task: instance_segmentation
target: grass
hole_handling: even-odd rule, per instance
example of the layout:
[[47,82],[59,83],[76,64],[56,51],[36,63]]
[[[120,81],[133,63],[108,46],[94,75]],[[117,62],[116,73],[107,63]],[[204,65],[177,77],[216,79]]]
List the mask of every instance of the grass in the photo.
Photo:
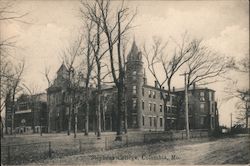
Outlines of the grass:
[[[69,137],[66,133],[48,134],[44,134],[41,137],[39,134],[25,135],[7,136],[3,139],[1,139],[1,148],[2,146],[1,155],[1,164],[25,164],[35,162],[40,162],[48,158],[52,159],[55,158],[61,158],[65,156],[69,156],[79,154],[87,154],[110,149],[115,149],[123,147],[141,145],[146,141],[147,143],[151,143],[154,141],[159,141],[159,135],[163,141],[164,135],[160,135],[155,133],[147,134],[146,140],[144,133],[136,133],[130,132],[127,136],[123,136],[122,142],[114,141],[116,136],[114,132],[109,133],[102,133],[103,138],[99,139],[92,133],[88,136],[84,136],[84,133],[78,133],[76,138],[74,138],[72,133]],[[171,141],[172,146],[176,143],[181,144],[186,141],[181,141],[181,136],[179,132],[179,141]],[[170,136],[165,134],[165,140],[170,140]],[[9,149],[10,158],[8,158],[8,145],[11,145]],[[51,146],[51,149],[49,149],[49,141]],[[195,136],[199,137],[199,134]],[[192,141],[188,142],[192,144]]]

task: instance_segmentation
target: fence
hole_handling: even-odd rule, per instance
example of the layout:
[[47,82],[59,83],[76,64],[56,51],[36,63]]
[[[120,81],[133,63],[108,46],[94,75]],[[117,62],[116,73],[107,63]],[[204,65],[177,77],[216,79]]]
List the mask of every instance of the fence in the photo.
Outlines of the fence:
[[[101,139],[86,138],[82,139],[75,139],[55,140],[47,142],[43,142],[24,144],[17,144],[1,145],[1,164],[22,164],[42,161],[47,158],[54,158],[83,153],[93,152],[106,150],[137,145],[149,143],[153,143],[161,140],[164,141],[168,141],[181,140],[186,139],[185,131],[176,131],[174,132],[156,132],[140,133],[136,133],[121,135],[122,139],[121,141],[115,141],[116,136],[114,135],[106,136]],[[191,131],[190,136],[191,138],[195,138],[208,137],[208,131]]]

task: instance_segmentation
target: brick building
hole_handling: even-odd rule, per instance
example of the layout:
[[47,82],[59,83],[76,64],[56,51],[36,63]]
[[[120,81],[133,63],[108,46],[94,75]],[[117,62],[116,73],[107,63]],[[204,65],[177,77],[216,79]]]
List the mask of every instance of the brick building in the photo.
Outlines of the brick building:
[[[206,129],[213,130],[217,127],[219,127],[218,114],[217,103],[215,100],[215,91],[211,89],[192,86],[192,87],[189,88],[188,92],[189,104],[188,102],[189,114],[189,124],[191,129]],[[174,92],[178,98],[177,111],[178,109],[177,120],[177,129],[185,129],[185,121],[184,100],[185,96],[184,91],[183,89],[179,89]]]
[[[162,97],[162,92],[164,97],[166,95],[167,91],[163,89],[158,88],[157,85],[153,86],[147,85],[147,79],[144,70],[142,58],[142,54],[137,47],[134,41],[130,53],[128,54],[126,68],[127,69],[126,74],[126,87],[127,91],[126,93],[127,97],[128,123],[128,128],[137,129],[143,131],[164,131],[167,125],[166,121],[170,120],[170,116],[166,117],[164,111],[164,103]],[[167,104],[167,107],[172,107],[174,110],[175,106],[171,103],[175,95],[171,93],[170,99]],[[175,120],[174,116],[172,116],[172,120]]]
[[[157,85],[153,86],[148,85],[142,59],[142,55],[134,41],[132,47],[127,57],[126,68],[126,78],[125,82],[127,114],[127,119],[128,129],[143,131],[162,131],[172,129],[184,129],[185,125],[184,110],[184,89],[172,91],[164,108],[164,104],[163,97],[167,97],[167,89],[157,87]],[[65,65],[62,64],[57,73],[57,76],[52,86],[48,88],[47,92],[48,96],[48,106],[50,114],[50,129],[53,131],[67,131],[70,97],[68,86],[68,71]],[[214,129],[218,124],[218,115],[217,104],[214,99],[215,92],[210,89],[197,87],[189,90],[189,109],[190,129]],[[101,102],[101,121],[102,131],[115,131],[117,126],[117,106],[116,102],[117,89],[113,86],[102,85]],[[91,87],[92,94],[92,98],[89,117],[89,131],[96,131],[97,116],[96,115],[96,89]],[[84,130],[85,126],[84,120],[85,118],[85,106],[81,105],[80,107],[74,108],[72,118],[72,128],[74,128],[74,116],[78,117],[78,130]],[[84,101],[84,88],[82,85],[77,91],[76,98],[80,98]],[[75,109],[78,114],[73,114]]]
[[[127,57],[126,70],[125,89],[126,93],[124,103],[125,101],[127,112],[127,122],[129,130],[148,131],[163,131],[171,129],[177,130],[185,128],[184,99],[184,89],[173,89],[170,93],[170,97],[167,96],[168,91],[163,88],[159,88],[156,83],[152,86],[148,85],[143,63],[142,59],[142,55],[135,42],[133,42],[132,47]],[[15,126],[20,133],[29,130],[39,131],[40,124],[50,132],[56,132],[67,131],[68,127],[69,118],[71,118],[71,129],[74,130],[75,124],[75,120],[77,120],[77,127],[78,131],[84,131],[85,127],[85,110],[86,106],[83,104],[85,92],[84,84],[84,80],[76,87],[70,87],[69,80],[69,71],[63,63],[57,72],[56,78],[51,86],[47,89],[47,100],[41,100],[46,94],[41,94],[37,95],[39,100],[33,101],[34,97],[22,96],[17,100],[17,110],[15,114]],[[217,104],[215,100],[215,91],[211,89],[192,86],[188,91],[189,101],[189,115],[190,129],[207,129],[212,130],[218,126],[218,115]],[[102,85],[101,102],[101,121],[102,131],[115,131],[117,126],[117,89],[113,86]],[[97,117],[96,110],[96,88],[91,88],[91,99],[89,117],[89,131],[96,131]],[[163,96],[169,99],[164,107]],[[123,127],[124,125],[124,117],[123,119]],[[70,110],[72,110],[69,116]]]
[[[48,105],[49,115],[48,114],[49,120],[49,128],[50,132],[59,132],[68,130],[68,122],[70,117],[71,117],[71,129],[74,130],[75,125],[75,121],[77,118],[77,127],[78,131],[84,131],[85,127],[85,110],[86,106],[84,104],[85,95],[84,80],[78,87],[72,88],[69,87],[69,80],[68,76],[69,76],[67,67],[63,63],[57,72],[56,78],[51,86],[47,90]],[[114,110],[116,110],[115,100],[116,90],[113,86],[108,86],[102,85],[101,106],[101,115],[102,131],[115,131],[117,122],[116,121],[116,114]],[[89,115],[89,131],[96,131],[97,118],[96,107],[96,88],[90,88],[91,93],[91,97]],[[72,107],[71,115],[69,117],[70,107]],[[69,105],[72,101],[74,105]]]
[[[48,120],[47,114],[48,116],[47,109],[47,97],[46,93],[40,93],[42,94],[28,95],[22,94],[17,100],[14,105],[14,127],[15,133],[39,133],[42,128],[43,132],[47,132],[47,118]],[[7,119],[6,122],[7,129],[7,133],[10,133],[11,127],[11,120],[12,118],[11,111],[7,111],[6,114]],[[11,106],[6,108],[6,110],[12,109],[11,108]]]
[[[84,105],[79,105],[80,102],[83,103],[84,93],[84,82],[81,82],[77,87],[73,87],[70,83],[69,76],[69,71],[63,63],[58,70],[57,73],[56,77],[53,83],[47,90],[48,110],[49,110],[48,115],[48,122],[49,132],[59,132],[68,130],[68,126],[69,118],[71,121],[71,128],[74,129],[74,122],[76,115],[79,120],[77,122],[78,129],[81,130],[84,128],[84,113],[83,109]],[[72,111],[69,110],[71,109]]]
[[[127,101],[128,119],[128,128],[138,129],[144,131],[162,131],[170,129],[184,129],[185,125],[184,108],[185,101],[184,100],[184,89],[179,90],[175,92],[175,87],[171,93],[169,98],[164,108],[164,102],[162,97],[167,97],[167,93],[168,91],[163,88],[161,90],[157,85],[153,86],[147,85],[147,80],[146,75],[144,71],[142,57],[141,53],[134,42],[131,49],[130,53],[128,54],[126,68],[127,69],[126,74]],[[209,129],[213,130],[218,125],[218,115],[217,104],[214,99],[215,91],[211,89],[205,88],[192,87],[192,89],[190,88],[188,92],[189,98],[189,109],[190,129]]]

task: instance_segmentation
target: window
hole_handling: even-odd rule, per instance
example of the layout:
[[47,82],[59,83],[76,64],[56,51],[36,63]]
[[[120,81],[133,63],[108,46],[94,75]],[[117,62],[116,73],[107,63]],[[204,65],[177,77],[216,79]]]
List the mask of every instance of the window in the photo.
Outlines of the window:
[[163,98],[163,94],[164,93],[160,92],[160,97],[161,101]]
[[209,95],[209,101],[213,100],[212,99],[212,92],[210,90]]
[[144,116],[142,116],[142,123],[143,127],[145,123],[144,120]]
[[144,88],[142,88],[142,96],[144,96]]
[[154,104],[154,113],[156,110],[156,104]]
[[136,79],[137,72],[135,71],[133,71],[132,76],[133,80],[137,80]]
[[151,98],[151,93],[152,93],[150,89],[149,91],[149,98]]
[[200,124],[203,125],[204,125],[204,117],[201,117],[200,120]]
[[165,97],[169,103],[170,100],[170,96],[167,94],[165,94]]
[[24,110],[28,109],[28,104],[25,102],[21,102],[23,103],[19,103],[19,110]]
[[204,92],[200,92],[200,101],[205,101],[205,96]]
[[160,112],[162,112],[162,104],[160,104]]
[[152,125],[152,117],[149,117],[150,125],[151,127]]
[[136,99],[133,99],[133,109],[136,109],[136,103],[137,105]]
[[154,119],[154,127],[157,127],[157,120],[155,116]]
[[149,103],[149,111],[153,110],[152,109],[152,103]]
[[205,105],[206,104],[202,103],[200,105],[200,111],[203,112],[204,112]]
[[167,109],[167,113],[171,112],[170,111],[170,107],[168,106],[165,108]]
[[153,91],[153,98],[156,98],[156,93],[157,92]]
[[142,101],[142,110],[144,110],[144,101]]
[[211,117],[211,122],[212,126],[210,127],[214,128],[215,126],[215,124],[214,117]]
[[136,86],[133,86],[133,94],[136,94]]
[[160,118],[160,127],[164,126],[163,125],[163,120],[164,119]]
[[137,120],[136,116],[132,116],[132,121],[133,125],[136,125],[137,124]]

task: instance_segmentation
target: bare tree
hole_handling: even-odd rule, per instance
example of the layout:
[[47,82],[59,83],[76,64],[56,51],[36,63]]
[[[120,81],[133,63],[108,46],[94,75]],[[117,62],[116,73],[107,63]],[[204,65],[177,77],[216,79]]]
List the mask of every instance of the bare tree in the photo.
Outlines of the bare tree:
[[69,93],[70,99],[69,106],[68,123],[68,130],[67,134],[70,135],[71,129],[72,111],[74,108],[72,107],[76,106],[73,104],[73,99],[75,95],[75,92],[73,88],[73,83],[75,71],[74,64],[75,66],[76,59],[80,54],[81,56],[81,48],[83,40],[83,36],[81,35],[79,39],[75,41],[75,43],[63,52],[63,58],[62,56],[63,61],[67,68],[67,86]]
[[[246,128],[248,127],[247,125],[249,124],[247,116],[248,116],[250,107],[249,105],[250,101],[250,91],[249,86],[250,88],[250,81],[248,87],[249,88],[240,87],[237,80],[235,80],[232,78],[233,79],[229,79],[229,83],[228,85],[224,90],[224,92],[228,95],[223,99],[226,101],[228,101],[232,99],[238,99],[238,100],[235,106],[239,111],[237,117],[238,123],[242,123],[245,119]],[[250,64],[249,66],[250,61],[249,57],[247,55],[238,61],[233,61],[233,63],[230,63],[229,68],[232,70],[242,74],[248,74],[249,77],[247,78],[250,78],[250,72],[249,74],[250,68]]]
[[[21,83],[23,84],[21,85],[24,92],[25,90],[26,94],[28,94],[31,96],[27,99],[29,99],[29,104],[32,104],[33,108],[32,106],[32,118],[33,122],[32,123],[32,128],[34,134],[35,132],[35,123],[34,119],[35,113],[36,110],[34,109],[37,109],[38,100],[38,96],[36,96],[37,92],[38,94],[39,88],[37,84],[26,85],[25,83]],[[40,126],[40,134],[42,137],[42,110],[40,110],[40,116],[39,120]]]
[[0,21],[15,21],[28,23],[24,21],[23,20],[22,18],[26,16],[27,14],[28,16],[28,13],[24,13],[22,14],[18,13],[15,11],[13,9],[14,4],[13,1],[10,1],[0,0]]
[[[175,41],[174,41],[177,45],[173,52],[167,52],[166,49],[168,45],[168,42],[163,43],[161,39],[157,38],[154,38],[154,41],[152,46],[151,49],[147,49],[145,45],[144,44],[143,50],[143,54],[145,57],[147,63],[147,67],[150,72],[153,76],[159,88],[163,88],[164,84],[167,83],[167,95],[166,97],[164,93],[161,93],[163,99],[164,105],[164,109],[165,119],[168,116],[172,117],[172,109],[170,106],[170,115],[167,115],[165,110],[166,110],[166,105],[168,101],[170,98],[171,91],[172,81],[177,72],[178,71],[179,71],[182,66],[192,58],[191,50],[195,47],[191,44],[195,41],[191,41],[187,40],[187,34],[185,33],[182,37],[182,41],[179,43]],[[162,80],[161,81],[160,76],[156,69],[155,69],[157,65],[158,71],[160,66],[163,71],[164,71],[164,76]],[[172,128],[172,124],[170,121],[170,126],[168,127]],[[165,124],[165,129],[166,131],[167,127]]]
[[[6,69],[6,65],[7,65],[9,69],[9,64],[11,64],[11,60],[7,60],[7,56],[11,56],[9,52],[9,49],[16,48],[15,43],[17,42],[12,39],[16,38],[14,36],[6,38],[3,38],[2,34],[0,34],[1,35],[0,42],[0,66],[1,70],[0,81],[0,93],[1,91],[0,99],[0,107],[1,113],[0,111],[1,125],[1,137],[3,137],[3,122],[2,111],[4,110],[6,98],[7,96],[10,92],[9,88],[6,88],[3,83],[5,82],[6,84],[6,80],[10,80],[13,76],[14,75],[9,73],[10,69],[6,70],[2,70],[2,69]],[[8,1],[0,0],[0,24],[2,25],[7,22],[15,21],[24,23],[28,23],[24,21],[23,20],[23,19],[28,13],[21,14],[14,11],[13,8],[14,4],[12,1]]]
[[[11,73],[12,68],[12,64],[7,60],[3,57],[2,57],[0,61],[1,61],[0,70],[0,107],[1,113],[0,111],[1,121],[1,137],[5,136],[4,135],[3,130],[4,130],[4,121],[6,122],[6,117],[5,120],[3,119],[2,114],[3,110],[8,106],[6,105],[8,102],[11,94],[11,86],[13,75],[12,71]],[[6,129],[6,134],[7,132],[7,127]],[[1,53],[1,49],[0,52]],[[6,124],[8,123],[5,123]]]
[[[42,73],[44,77],[45,77],[47,82],[47,86],[48,88],[52,85],[52,81],[50,77],[50,67],[48,66],[46,66],[43,73]],[[48,120],[48,124],[47,129],[48,129],[48,133],[50,133],[51,124],[50,119],[51,119],[50,104],[50,98],[51,97],[47,96],[47,108],[48,118],[47,116]]]
[[91,32],[93,24],[91,23],[89,24],[87,24],[86,33],[87,34],[86,39],[85,46],[86,44],[86,51],[83,52],[84,58],[83,56],[83,61],[85,61],[86,65],[86,69],[84,73],[85,73],[86,77],[85,78],[85,90],[86,94],[82,97],[85,98],[84,102],[86,106],[85,113],[85,134],[87,137],[89,130],[89,119],[90,101],[90,82],[93,69],[94,63],[94,59],[92,46],[91,44],[93,39],[91,37]]
[[200,85],[204,85],[212,83],[217,82],[219,77],[220,76],[228,71],[230,64],[232,60],[233,59],[222,56],[221,56],[216,53],[212,52],[208,47],[207,48],[201,40],[196,40],[192,43],[193,47],[191,51],[192,53],[192,57],[186,64],[186,68],[183,70],[186,70],[187,76],[187,83],[188,87],[195,83],[195,84]]
[[[122,132],[122,108],[124,92],[125,69],[124,58],[122,55],[122,39],[123,41],[125,34],[132,28],[131,24],[136,14],[137,13],[135,13],[131,15],[130,14],[129,8],[125,7],[123,3],[122,4],[117,10],[116,12],[112,13],[110,5],[110,1],[96,1],[97,9],[101,14],[101,27],[104,32],[107,42],[110,61],[111,73],[115,84],[117,89],[117,112],[118,110],[117,119],[117,136],[116,140],[121,140],[120,134],[121,136]],[[115,58],[115,51],[117,56]],[[118,63],[116,66],[116,59]],[[115,43],[116,45],[116,50],[115,47]]]
[[[118,137],[121,133],[122,113],[122,101],[124,90],[125,66],[123,58],[124,58],[121,53],[121,46],[122,40],[125,34],[131,27],[131,23],[135,15],[135,14],[130,17],[129,16],[128,8],[124,8],[123,3],[117,12],[112,13],[110,6],[110,1],[104,1],[102,0],[100,1],[97,0],[91,4],[89,3],[83,3],[86,8],[87,14],[84,15],[89,19],[95,22],[97,28],[96,39],[100,40],[100,33],[103,32],[104,34],[103,39],[104,39],[108,49],[100,53],[99,54],[98,58],[96,58],[97,68],[98,82],[99,86],[101,81],[100,76],[101,65],[100,60],[103,55],[107,52],[109,53],[111,71],[114,82],[118,90],[118,97],[117,101],[118,111],[117,123],[118,121],[117,133]],[[100,52],[99,51],[100,44],[96,43],[97,48],[95,52],[96,53]],[[100,116],[100,111],[98,108],[98,112],[99,118]],[[116,67],[116,60],[118,61],[118,65]],[[117,57],[115,57],[115,50],[117,54]],[[117,49],[114,48],[116,43]],[[100,124],[100,119],[98,118],[99,123]],[[100,130],[100,125],[99,125],[98,129]]]
[[24,60],[18,64],[19,65],[15,67],[14,72],[14,76],[12,80],[11,91],[12,97],[11,102],[12,102],[11,106],[11,110],[12,114],[11,113],[12,118],[11,121],[12,119],[11,126],[11,134],[13,134],[14,126],[15,126],[14,122],[15,110],[15,102],[17,93],[20,91],[20,83],[21,83],[24,70],[25,64]]
[[[4,109],[9,109],[10,107],[11,113],[11,134],[12,134],[14,126],[14,111],[15,98],[17,94],[21,90],[20,83],[22,79],[22,76],[24,68],[24,61],[22,61],[16,66],[9,62],[5,62],[5,66],[1,65],[1,109],[1,113]],[[3,119],[1,119],[1,125],[3,125]],[[6,128],[6,132],[7,134],[7,130]],[[0,128],[3,129],[3,127]],[[3,130],[2,133],[3,135]]]

